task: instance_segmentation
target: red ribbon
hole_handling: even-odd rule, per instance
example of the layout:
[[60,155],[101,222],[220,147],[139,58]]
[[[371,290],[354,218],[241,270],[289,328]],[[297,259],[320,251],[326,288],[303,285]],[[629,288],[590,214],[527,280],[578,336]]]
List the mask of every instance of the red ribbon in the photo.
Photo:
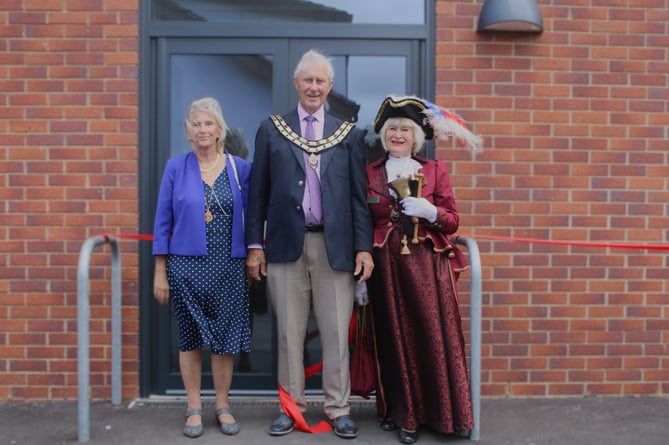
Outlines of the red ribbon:
[[622,243],[604,243],[580,241],[558,240],[547,240],[531,238],[497,236],[491,235],[484,235],[478,234],[474,235],[462,234],[455,234],[454,236],[461,236],[476,239],[504,240],[511,241],[519,241],[533,243],[538,243],[558,245],[587,246],[586,247],[612,248],[650,250],[669,251],[669,245],[654,245],[644,244]]
[[[604,243],[581,241],[559,240],[549,240],[532,238],[516,237],[510,237],[490,235],[476,234],[455,234],[451,236],[461,236],[476,239],[483,239],[496,240],[513,241],[559,245],[566,245],[605,248],[631,249],[644,250],[669,251],[669,245],[660,245],[629,243]],[[99,236],[143,240],[153,240],[153,235],[149,234],[103,234]]]
[[99,236],[101,236],[107,238],[115,237],[116,238],[136,239],[139,240],[146,240],[150,241],[154,239],[152,234],[103,234]]
[[315,434],[332,431],[332,426],[324,420],[322,420],[317,424],[313,426],[309,426],[303,416],[292,397],[279,385],[279,399],[283,412],[296,422],[294,428],[299,431]]

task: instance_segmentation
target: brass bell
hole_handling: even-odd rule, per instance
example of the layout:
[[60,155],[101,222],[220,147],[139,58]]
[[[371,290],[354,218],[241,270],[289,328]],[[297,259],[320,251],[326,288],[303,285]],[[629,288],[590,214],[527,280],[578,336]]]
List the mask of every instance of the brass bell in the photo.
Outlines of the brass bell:
[[[426,183],[426,179],[424,175],[420,173],[413,173],[412,175],[399,178],[392,181],[388,184],[397,194],[400,200],[409,197],[420,197],[422,186]],[[407,229],[405,224],[405,232],[402,239],[402,245],[401,254],[410,254],[410,250],[408,249],[407,234]],[[412,221],[414,225],[413,230],[413,235],[412,244],[418,244],[417,230],[418,228],[418,218],[412,216]]]

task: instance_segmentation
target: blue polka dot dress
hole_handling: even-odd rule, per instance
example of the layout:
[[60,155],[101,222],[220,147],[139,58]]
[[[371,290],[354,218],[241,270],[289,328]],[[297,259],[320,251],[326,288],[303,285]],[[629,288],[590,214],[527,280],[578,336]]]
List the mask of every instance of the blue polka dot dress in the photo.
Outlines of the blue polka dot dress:
[[233,199],[226,168],[214,181],[213,189],[204,182],[204,192],[205,206],[209,201],[209,207],[214,219],[206,224],[208,256],[185,256],[169,254],[167,258],[167,269],[172,305],[178,323],[180,340],[179,351],[189,351],[209,345],[213,354],[235,354],[241,352],[250,352],[251,337],[248,290],[246,285],[245,260],[241,258],[231,258]]

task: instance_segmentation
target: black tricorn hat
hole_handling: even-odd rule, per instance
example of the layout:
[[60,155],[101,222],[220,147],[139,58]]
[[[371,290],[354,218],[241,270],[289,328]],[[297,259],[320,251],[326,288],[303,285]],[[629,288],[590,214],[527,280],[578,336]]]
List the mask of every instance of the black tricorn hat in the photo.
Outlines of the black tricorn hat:
[[482,139],[467,129],[464,121],[458,114],[419,97],[411,96],[387,96],[382,103],[374,121],[374,130],[378,135],[385,122],[390,118],[408,118],[415,122],[423,129],[426,140],[438,139],[447,140],[453,136],[464,146],[468,147],[476,152],[482,149]]
[[388,96],[383,101],[377,113],[374,123],[374,131],[379,134],[382,127],[389,118],[407,118],[415,122],[423,129],[426,139],[430,140],[434,139],[435,135],[434,131],[423,112],[428,108],[422,99],[416,97],[408,96],[396,97],[398,96]]

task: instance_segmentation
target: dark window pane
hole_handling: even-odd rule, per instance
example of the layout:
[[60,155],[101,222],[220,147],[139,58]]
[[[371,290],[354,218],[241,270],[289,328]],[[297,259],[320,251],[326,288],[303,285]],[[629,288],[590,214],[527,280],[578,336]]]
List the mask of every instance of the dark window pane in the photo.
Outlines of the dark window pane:
[[208,96],[214,97],[220,104],[227,126],[241,133],[241,137],[246,141],[248,152],[248,160],[252,159],[255,133],[261,120],[267,118],[271,113],[272,62],[270,56],[254,55],[232,55],[213,54],[209,55],[174,55],[171,59],[171,122],[170,127],[171,157],[187,152],[191,149],[185,137],[183,123],[190,104],[193,100]]
[[349,23],[374,24],[425,24],[425,0],[324,0],[314,1],[292,0],[153,0],[153,19],[165,21],[197,21],[220,22],[261,21]]

